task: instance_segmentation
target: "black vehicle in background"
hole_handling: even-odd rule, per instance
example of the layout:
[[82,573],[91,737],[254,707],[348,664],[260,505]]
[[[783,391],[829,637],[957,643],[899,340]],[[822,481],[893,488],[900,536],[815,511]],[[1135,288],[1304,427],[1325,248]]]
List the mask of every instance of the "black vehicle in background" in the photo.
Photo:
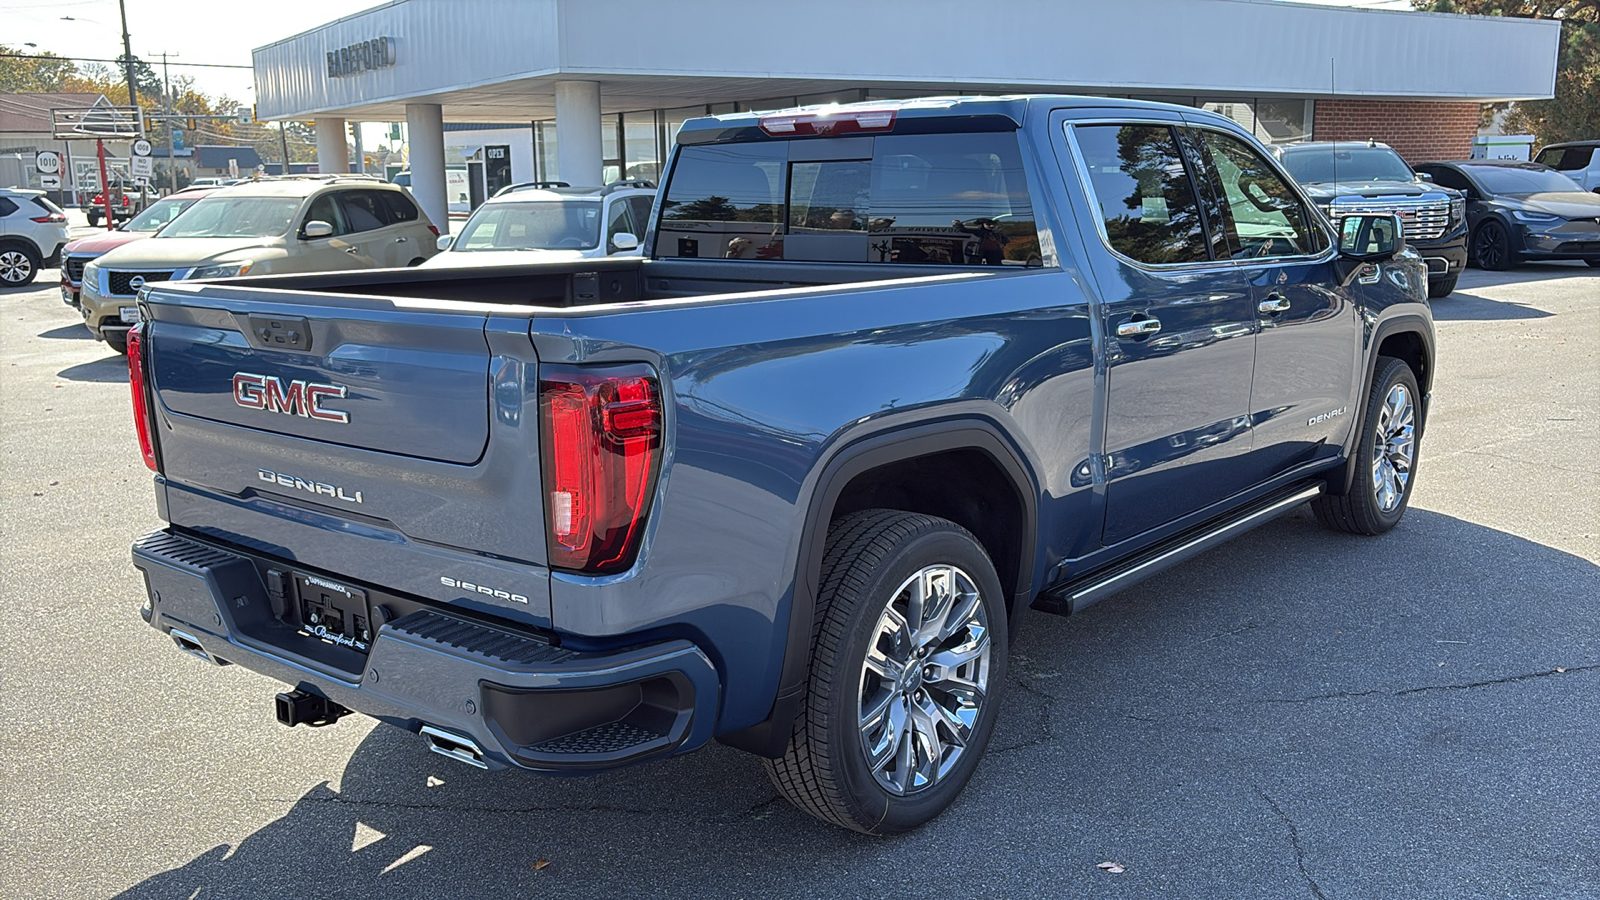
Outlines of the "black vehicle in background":
[[1472,260],[1484,269],[1505,270],[1529,260],[1584,260],[1588,265],[1600,267],[1600,196],[1586,191],[1568,176],[1539,163],[1515,160],[1477,159],[1421,165],[1419,171],[1432,177],[1437,183],[1463,191],[1466,195]]
[[1438,299],[1450,295],[1467,260],[1467,233],[1464,196],[1458,191],[1428,181],[1417,174],[1395,150],[1383,143],[1371,142],[1312,142],[1275,148],[1282,164],[1337,226],[1346,215],[1395,214],[1402,218],[1406,243],[1424,257],[1428,265],[1430,298]]

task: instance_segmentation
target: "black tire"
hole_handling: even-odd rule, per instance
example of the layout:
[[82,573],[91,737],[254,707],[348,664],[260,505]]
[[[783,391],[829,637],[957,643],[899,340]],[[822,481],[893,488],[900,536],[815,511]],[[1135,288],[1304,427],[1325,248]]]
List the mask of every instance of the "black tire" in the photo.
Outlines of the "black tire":
[[42,265],[42,259],[37,250],[26,243],[12,242],[0,246],[0,287],[10,288],[27,286],[34,282]]
[[1600,268],[1600,258],[1586,258],[1585,261],[1588,266]]
[[[990,738],[1005,678],[1007,634],[1004,592],[986,551],[970,533],[948,520],[894,510],[875,509],[853,513],[831,523],[822,567],[807,693],[784,756],[764,763],[776,788],[799,808],[823,820],[864,833],[891,834],[912,830],[949,808],[972,775]],[[929,782],[898,793],[879,781],[868,761],[862,704],[869,689],[882,709],[884,763],[903,773],[916,770],[917,756],[903,769],[896,748],[923,745],[891,737],[894,710],[907,717],[913,700],[924,710],[955,703],[956,694],[942,690],[949,680],[921,681],[940,668],[939,656],[982,646],[971,625],[980,614],[986,626],[987,659],[964,662],[959,671],[985,688],[962,749],[955,756],[938,755],[947,765]],[[900,632],[879,634],[887,611],[917,574],[933,566],[951,566],[950,582],[976,587],[979,600],[957,619],[968,622],[948,638],[923,645],[939,648],[930,654],[912,652],[915,639],[905,642],[904,676],[896,679],[867,673],[866,665],[869,646],[888,659],[898,652]],[[954,733],[946,719],[931,726],[941,739]],[[908,717],[900,734],[915,732]],[[897,778],[885,767],[884,779]]]
[[407,263],[407,267],[416,267],[421,265],[425,260],[419,257],[411,260]]
[[1504,271],[1514,268],[1518,262],[1512,247],[1509,233],[1501,223],[1491,218],[1484,221],[1473,235],[1472,248],[1473,259],[1480,268],[1497,271]]
[[[1377,535],[1392,529],[1403,517],[1414,485],[1420,444],[1424,426],[1418,404],[1420,395],[1415,374],[1403,360],[1380,356],[1355,443],[1356,473],[1348,492],[1341,496],[1323,495],[1310,502],[1314,513],[1325,527],[1350,534]],[[1387,509],[1379,483],[1375,461],[1385,427],[1383,415],[1390,394],[1398,385],[1410,399],[1410,456],[1402,488],[1395,494],[1396,502]]]
[[1456,287],[1459,279],[1459,273],[1457,273],[1430,280],[1428,286],[1428,295],[1430,299],[1441,299],[1451,294]]
[[127,342],[125,334],[119,335],[104,334],[103,338],[108,347],[119,354],[126,354],[127,350]]
[[90,212],[86,214],[88,222],[91,227],[97,227],[101,224],[102,216],[100,213]]

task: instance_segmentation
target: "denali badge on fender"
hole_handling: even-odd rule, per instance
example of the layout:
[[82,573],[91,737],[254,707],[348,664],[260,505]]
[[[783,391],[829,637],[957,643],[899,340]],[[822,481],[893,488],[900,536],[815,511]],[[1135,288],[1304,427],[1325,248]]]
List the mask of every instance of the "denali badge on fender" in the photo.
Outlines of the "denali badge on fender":
[[286,386],[280,378],[242,372],[233,375],[233,393],[236,404],[242,407],[299,416],[348,425],[350,417],[348,412],[321,408],[324,398],[345,398],[348,392],[347,386],[294,380]]

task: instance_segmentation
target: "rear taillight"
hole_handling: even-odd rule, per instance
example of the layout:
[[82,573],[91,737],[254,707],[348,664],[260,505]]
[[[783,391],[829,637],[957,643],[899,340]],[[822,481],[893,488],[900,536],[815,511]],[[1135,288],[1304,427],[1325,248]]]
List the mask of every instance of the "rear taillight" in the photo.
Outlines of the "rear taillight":
[[58,224],[66,222],[65,216],[60,214],[51,214],[46,216],[36,217],[32,217],[30,221],[43,224]]
[[438,227],[432,224],[430,224],[427,226],[430,231],[436,237],[440,236],[440,231]]
[[658,470],[662,427],[662,404],[658,385],[649,367],[582,368],[541,366],[540,394],[543,481],[546,489],[550,566],[594,575],[615,572],[630,567],[638,550]]
[[158,471],[154,445],[154,438],[146,385],[143,346],[144,322],[133,325],[127,335],[127,357],[132,404],[141,452],[145,463],[153,471]]

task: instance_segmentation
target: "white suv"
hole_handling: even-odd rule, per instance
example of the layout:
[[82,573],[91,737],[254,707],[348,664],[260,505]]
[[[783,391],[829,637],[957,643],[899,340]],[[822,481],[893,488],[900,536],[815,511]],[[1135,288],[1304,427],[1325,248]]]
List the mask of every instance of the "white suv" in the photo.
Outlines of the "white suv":
[[42,191],[21,189],[0,189],[0,287],[19,287],[31,284],[42,268],[53,268],[59,264],[60,252],[68,239],[66,215]]
[[438,245],[443,252],[426,263],[429,268],[477,266],[638,254],[643,232],[649,221],[657,190],[649,180],[616,182],[603,188],[575,188],[563,182],[539,182],[506,186],[478,208],[454,235],[439,238]]
[[1600,193],[1600,140],[1586,140],[1561,143],[1549,145],[1540,150],[1534,161],[1547,165],[1570,177],[1586,190]]

